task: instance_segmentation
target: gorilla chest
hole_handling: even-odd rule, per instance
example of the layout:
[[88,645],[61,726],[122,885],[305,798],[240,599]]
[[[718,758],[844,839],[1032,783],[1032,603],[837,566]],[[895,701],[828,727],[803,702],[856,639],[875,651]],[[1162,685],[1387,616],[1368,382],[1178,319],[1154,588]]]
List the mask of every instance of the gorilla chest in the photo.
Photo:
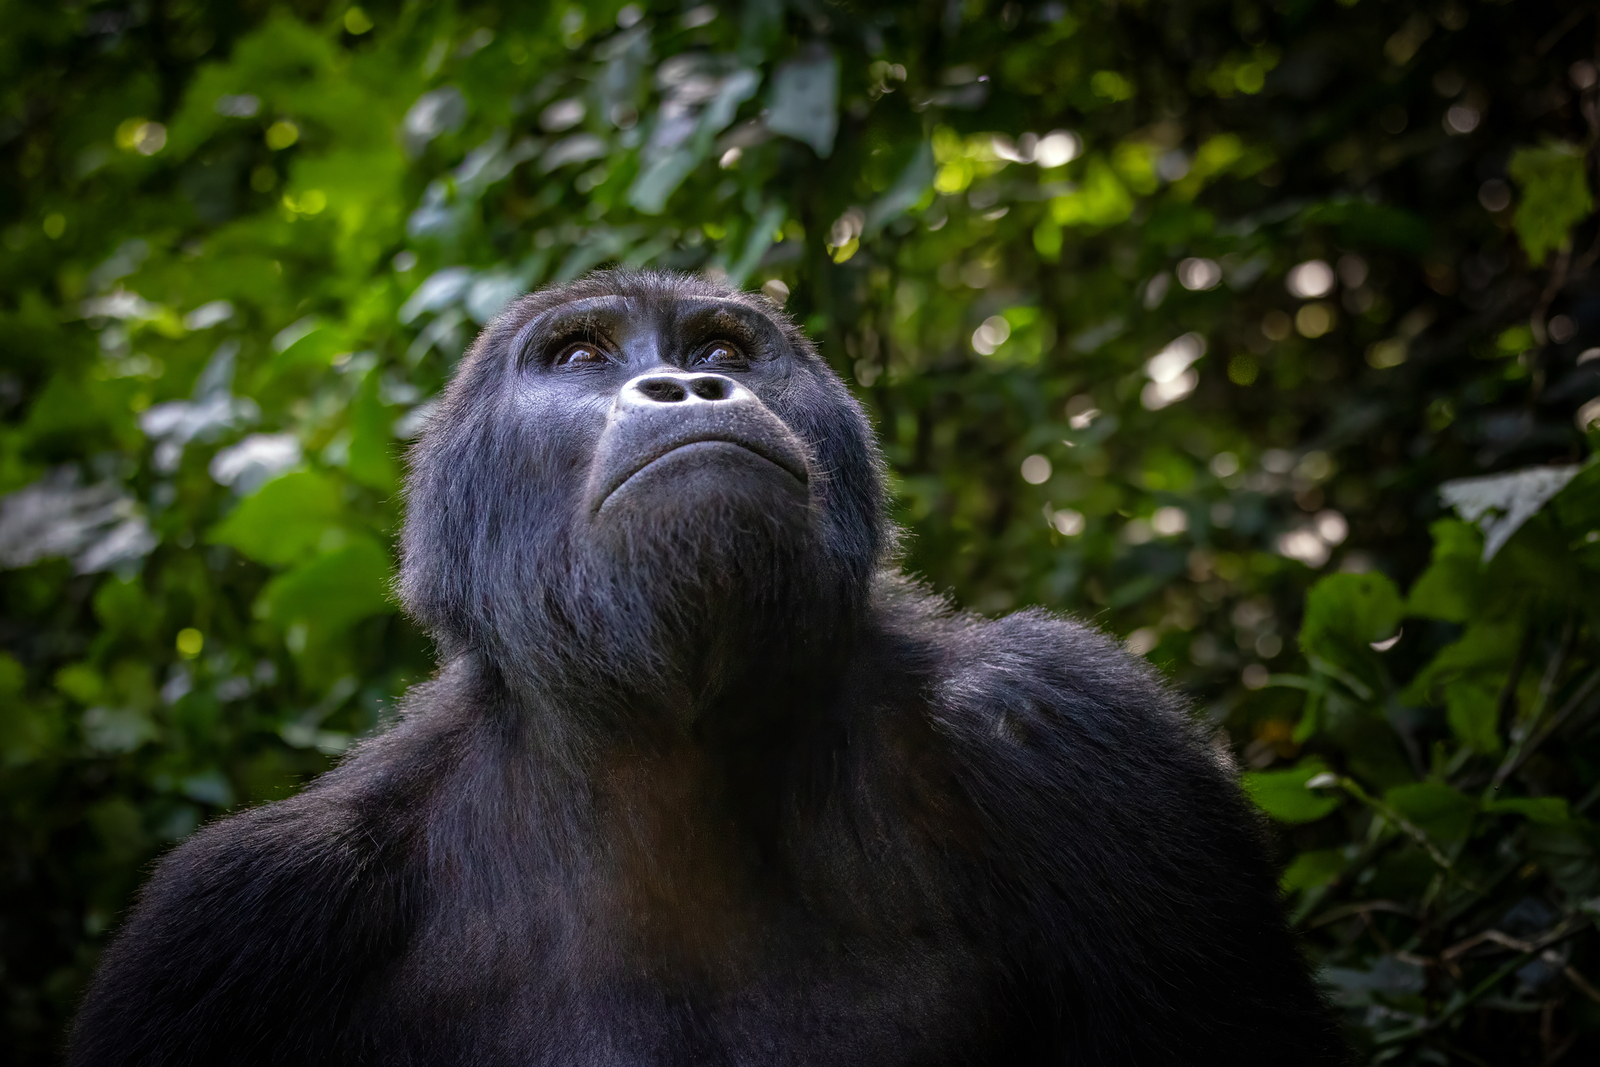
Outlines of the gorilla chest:
[[799,916],[788,929],[762,930],[760,944],[727,942],[722,960],[702,955],[711,943],[705,930],[688,942],[655,941],[651,953],[603,931],[576,932],[545,945],[501,946],[499,951],[463,953],[456,949],[451,981],[438,966],[451,948],[438,945],[432,964],[414,970],[420,986],[389,1004],[408,1008],[373,1028],[402,1044],[400,1062],[427,1048],[450,1048],[458,1061],[481,1064],[658,1065],[830,1063],[830,1067],[971,1061],[976,1034],[991,1018],[992,977],[971,951],[934,935],[899,939],[839,935]]
[[614,759],[580,814],[516,821],[523,830],[507,835],[508,822],[476,815],[456,822],[475,827],[470,839],[438,853],[427,877],[434,907],[413,936],[384,1003],[401,1009],[374,1029],[415,1047],[476,1049],[460,1061],[489,1064],[772,1064],[829,1060],[831,1066],[972,1061],[974,1034],[993,1034],[1004,953],[971,932],[986,909],[981,893],[929,838],[960,824],[927,800],[914,775],[895,775],[893,791],[806,804],[762,803],[763,790],[681,752],[647,760]]
[[748,915],[721,927],[701,917],[701,929],[635,931],[540,921],[511,928],[485,920],[474,929],[434,930],[407,955],[369,1028],[371,1045],[393,1045],[398,1063],[430,1059],[426,1049],[453,1049],[452,1061],[476,1064],[675,1064],[780,1064],[827,1061],[831,1066],[970,1062],[974,1035],[988,1019],[995,978],[969,946],[936,931],[892,934],[841,930],[816,915],[792,913],[772,923],[755,923]]
[[[879,864],[881,881],[866,874],[871,864],[840,850],[836,869],[805,893],[767,863],[717,847],[684,845],[675,862],[661,855],[643,869],[620,869],[616,853],[537,879],[535,892],[463,893],[447,920],[430,923],[410,949],[388,1004],[405,1008],[374,1028],[411,1046],[477,1050],[460,1061],[488,1064],[771,1064],[830,1061],[830,1066],[970,1061],[974,1035],[993,1019],[996,968],[938,912],[910,894]],[[438,1032],[400,1037],[416,1025]],[[861,906],[875,897],[883,909]]]

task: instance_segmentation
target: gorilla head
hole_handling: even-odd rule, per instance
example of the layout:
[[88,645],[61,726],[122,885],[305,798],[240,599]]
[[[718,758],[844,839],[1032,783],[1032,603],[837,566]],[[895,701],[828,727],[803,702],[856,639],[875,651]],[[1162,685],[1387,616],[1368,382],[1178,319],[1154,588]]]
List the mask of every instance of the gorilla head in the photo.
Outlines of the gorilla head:
[[675,714],[692,716],[738,681],[739,664],[759,664],[770,687],[774,668],[798,670],[848,638],[888,535],[881,504],[881,460],[859,407],[800,332],[765,299],[684,275],[609,272],[521,299],[486,330],[464,361],[414,455],[403,547],[402,595],[408,608],[435,636],[447,657],[471,648],[489,660],[514,687],[570,687],[671,706]]

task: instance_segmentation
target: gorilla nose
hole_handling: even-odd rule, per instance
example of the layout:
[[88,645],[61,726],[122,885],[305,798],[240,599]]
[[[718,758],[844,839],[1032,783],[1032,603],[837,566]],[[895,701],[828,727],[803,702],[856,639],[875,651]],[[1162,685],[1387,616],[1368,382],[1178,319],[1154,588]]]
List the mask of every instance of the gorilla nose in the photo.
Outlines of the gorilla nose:
[[732,379],[719,374],[654,372],[634,378],[624,386],[619,397],[619,407],[647,409],[661,405],[726,402],[754,398],[749,390]]

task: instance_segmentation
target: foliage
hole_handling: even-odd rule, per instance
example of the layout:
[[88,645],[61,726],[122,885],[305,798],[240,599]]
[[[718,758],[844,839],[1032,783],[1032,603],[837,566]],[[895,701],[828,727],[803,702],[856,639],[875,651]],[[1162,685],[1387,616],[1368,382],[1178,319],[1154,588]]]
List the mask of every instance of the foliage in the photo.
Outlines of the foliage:
[[1361,1012],[1371,1052],[1382,1061],[1421,1043],[1470,1062],[1473,1054],[1460,1047],[1475,1027],[1462,1017],[1474,1011],[1539,1013],[1562,981],[1589,1000],[1569,1005],[1578,1027],[1600,1023],[1600,995],[1574,961],[1594,958],[1594,919],[1600,916],[1600,837],[1589,815],[1600,794],[1591,741],[1600,709],[1600,536],[1596,532],[1600,463],[1590,461],[1487,562],[1478,529],[1449,517],[1434,524],[1435,556],[1403,602],[1393,583],[1380,574],[1328,576],[1311,589],[1300,636],[1310,671],[1271,677],[1268,683],[1306,692],[1296,736],[1313,752],[1290,770],[1250,772],[1245,783],[1261,807],[1281,822],[1306,825],[1294,835],[1299,854],[1284,875],[1300,918],[1335,935],[1324,971],[1337,1003]]
[[[984,613],[1032,603],[1088,613],[1161,665],[1237,743],[1253,796],[1284,821],[1285,886],[1365,1049],[1390,1062],[1528,1062],[1597,1049],[1594,874],[1596,513],[1600,321],[1592,186],[1598,109],[1592,11],[1551,3],[1263,2],[860,4],[754,0],[734,5],[246,4],[43,5],[1,0],[0,155],[0,589],[3,1008],[19,1061],[48,1060],[97,951],[153,856],[220,811],[285,795],[376,725],[432,659],[389,595],[403,448],[472,332],[519,291],[611,263],[709,271],[784,300],[868,406],[886,447],[909,568]],[[1506,483],[1456,484],[1448,518],[1437,490],[1449,480],[1527,470]]]
[[1593,205],[1581,152],[1571,145],[1553,144],[1544,147],[1519,149],[1512,157],[1509,167],[1510,174],[1525,190],[1525,199],[1518,209],[1513,222],[1532,263],[1541,264],[1549,251],[1563,245],[1572,226],[1590,213]]

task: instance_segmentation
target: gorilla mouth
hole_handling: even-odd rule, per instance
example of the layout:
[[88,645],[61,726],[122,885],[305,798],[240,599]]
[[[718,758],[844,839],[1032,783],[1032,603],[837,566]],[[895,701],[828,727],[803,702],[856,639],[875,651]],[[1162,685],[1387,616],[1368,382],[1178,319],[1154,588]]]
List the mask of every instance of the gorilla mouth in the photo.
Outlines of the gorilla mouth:
[[597,494],[593,510],[597,513],[615,493],[663,460],[689,452],[714,452],[732,450],[748,455],[752,455],[783,471],[802,487],[809,486],[809,473],[803,458],[785,449],[773,447],[768,443],[727,436],[707,436],[684,440],[674,440],[647,454],[640,462],[616,472],[603,484],[601,492]]

